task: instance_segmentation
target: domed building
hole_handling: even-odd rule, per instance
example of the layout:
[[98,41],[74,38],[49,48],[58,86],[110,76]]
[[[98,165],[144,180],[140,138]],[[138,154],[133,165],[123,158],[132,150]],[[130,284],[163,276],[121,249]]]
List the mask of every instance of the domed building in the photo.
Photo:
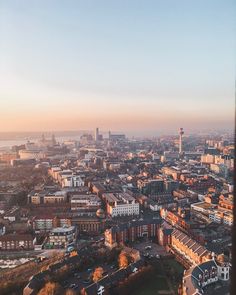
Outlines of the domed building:
[[218,278],[223,281],[225,281],[229,280],[230,267],[226,257],[224,254],[221,254],[217,256],[216,260],[215,260],[218,267]]
[[208,255],[206,261],[200,264],[192,266],[192,267],[184,272],[183,282],[182,287],[183,288],[182,293],[184,295],[201,295],[206,294],[204,288],[208,285],[214,283],[216,284],[219,281],[217,280],[226,282],[229,281],[229,277],[230,269],[229,263],[225,261],[225,256],[222,254],[215,257],[214,253]]

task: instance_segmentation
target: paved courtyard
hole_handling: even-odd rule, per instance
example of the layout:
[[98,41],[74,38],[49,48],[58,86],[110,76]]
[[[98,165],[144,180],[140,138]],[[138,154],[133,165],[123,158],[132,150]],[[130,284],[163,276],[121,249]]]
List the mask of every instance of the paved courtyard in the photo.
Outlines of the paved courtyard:
[[[136,243],[132,245],[133,247],[134,248],[140,251],[140,254],[143,255],[148,254],[153,256],[156,257],[156,255],[164,256],[168,256],[169,255],[166,251],[164,247],[159,245],[158,244],[151,241],[146,241],[144,242]],[[151,247],[151,249],[144,249],[148,247]]]

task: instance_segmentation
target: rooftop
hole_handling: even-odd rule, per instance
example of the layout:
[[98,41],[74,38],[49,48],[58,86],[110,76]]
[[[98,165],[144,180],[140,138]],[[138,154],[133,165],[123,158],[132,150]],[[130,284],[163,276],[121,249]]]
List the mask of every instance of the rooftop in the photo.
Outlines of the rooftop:
[[71,227],[59,227],[52,229],[52,231],[50,232],[55,233],[65,233],[70,231],[74,231],[75,229],[75,227],[73,226],[69,226]]

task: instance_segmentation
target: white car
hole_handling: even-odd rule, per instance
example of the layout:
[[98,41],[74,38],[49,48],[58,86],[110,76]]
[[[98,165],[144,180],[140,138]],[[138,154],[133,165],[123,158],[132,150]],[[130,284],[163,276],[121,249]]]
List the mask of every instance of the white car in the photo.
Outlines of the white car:
[[147,246],[146,245],[145,250],[151,249],[153,247],[149,246]]

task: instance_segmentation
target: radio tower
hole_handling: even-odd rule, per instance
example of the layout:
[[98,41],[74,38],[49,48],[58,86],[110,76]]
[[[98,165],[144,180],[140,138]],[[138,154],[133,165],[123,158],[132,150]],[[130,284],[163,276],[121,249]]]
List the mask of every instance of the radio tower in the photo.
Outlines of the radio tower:
[[183,128],[180,128],[179,131],[179,153],[181,156],[182,152],[182,138],[184,133]]

